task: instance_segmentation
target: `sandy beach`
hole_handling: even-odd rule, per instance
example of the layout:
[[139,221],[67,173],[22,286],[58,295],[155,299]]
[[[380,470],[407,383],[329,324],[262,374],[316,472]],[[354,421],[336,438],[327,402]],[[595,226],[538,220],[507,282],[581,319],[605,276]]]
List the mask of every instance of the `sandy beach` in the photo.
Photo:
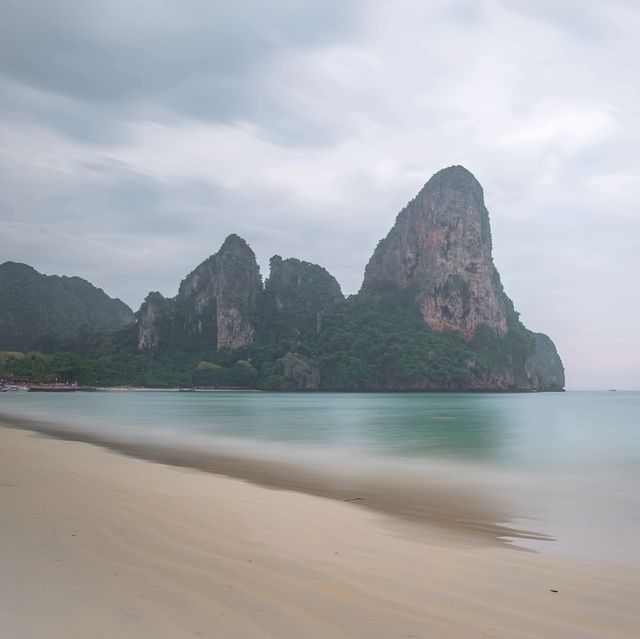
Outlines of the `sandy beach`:
[[26,431],[0,428],[0,625],[3,637],[14,639],[192,637],[231,638],[273,637],[454,638],[636,638],[640,632],[640,576],[631,568],[545,556],[499,545],[471,528],[468,535],[452,535],[447,528],[369,510],[341,500],[262,486],[235,478],[135,459],[82,442],[49,439]]

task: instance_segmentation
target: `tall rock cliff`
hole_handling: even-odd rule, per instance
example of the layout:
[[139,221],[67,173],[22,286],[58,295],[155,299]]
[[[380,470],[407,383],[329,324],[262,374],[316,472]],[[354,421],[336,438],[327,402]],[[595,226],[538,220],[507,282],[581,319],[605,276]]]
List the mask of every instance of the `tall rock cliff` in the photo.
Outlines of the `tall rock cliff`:
[[419,193],[400,213],[392,230],[378,245],[366,268],[362,291],[366,292],[385,282],[414,290],[416,302],[427,325],[437,331],[448,331],[458,334],[467,340],[472,339],[479,324],[489,326],[499,335],[507,333],[507,313],[511,304],[504,294],[498,273],[492,261],[492,246],[488,212],[484,204],[482,187],[471,173],[461,166],[453,166],[440,171],[431,178]]
[[511,301],[504,292],[498,272],[493,263],[489,215],[485,206],[482,187],[471,173],[462,166],[453,166],[437,172],[425,185],[419,193],[400,213],[387,237],[380,241],[365,270],[365,276],[360,295],[365,297],[392,285],[411,296],[427,326],[434,331],[453,334],[467,342],[480,355],[487,355],[493,366],[481,372],[474,370],[476,358],[469,358],[468,365],[473,374],[472,388],[559,390],[564,389],[564,369],[552,341],[546,335],[530,333],[520,322]]
[[169,306],[160,294],[151,294],[138,312],[139,333],[138,346],[141,351],[153,348],[162,343],[177,345],[200,345],[218,349],[224,347],[239,348],[253,341],[255,311],[257,300],[262,290],[262,282],[254,253],[245,241],[236,234],[228,236],[219,251],[205,260],[182,281],[177,295]]
[[93,329],[113,329],[122,327],[133,322],[135,318],[131,309],[119,299],[112,299],[103,291],[82,278],[41,274],[29,265],[12,262],[6,262],[0,265],[0,350],[25,350],[39,348],[47,341],[74,337],[81,327]]

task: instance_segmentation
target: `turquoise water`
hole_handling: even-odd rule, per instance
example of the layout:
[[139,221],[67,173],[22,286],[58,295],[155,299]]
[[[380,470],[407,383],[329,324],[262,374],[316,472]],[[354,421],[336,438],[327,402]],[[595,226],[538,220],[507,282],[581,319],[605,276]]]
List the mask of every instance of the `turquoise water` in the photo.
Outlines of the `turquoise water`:
[[329,475],[348,468],[375,482],[376,472],[401,476],[411,469],[409,481],[425,483],[446,475],[509,501],[514,521],[556,538],[554,544],[539,544],[536,549],[625,557],[640,558],[640,500],[636,493],[640,472],[640,392],[583,392],[520,394],[317,394],[226,392],[204,393],[155,392],[58,393],[0,393],[0,419],[9,420],[13,416],[69,425],[77,431],[142,442],[220,452],[231,451],[244,456],[286,460],[299,459]]
[[640,392],[572,392],[553,394],[314,394],[230,392],[201,393],[150,392],[60,393],[4,393],[0,395],[0,411],[57,422],[72,422],[83,427],[128,430],[153,436],[157,431],[205,435],[214,443],[217,437],[227,440],[289,443],[301,446],[352,451],[375,456],[452,458],[490,465],[546,468],[570,465],[640,462]]

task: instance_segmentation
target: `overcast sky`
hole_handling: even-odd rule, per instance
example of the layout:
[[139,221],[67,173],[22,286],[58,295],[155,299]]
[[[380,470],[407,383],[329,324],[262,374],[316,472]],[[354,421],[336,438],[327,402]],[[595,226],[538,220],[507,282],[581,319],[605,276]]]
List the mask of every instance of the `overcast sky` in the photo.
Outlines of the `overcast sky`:
[[528,328],[550,334],[565,362],[568,388],[640,388],[640,4],[635,0],[489,0],[485,1],[211,0],[3,0],[0,6],[0,259],[27,262],[42,272],[82,276],[137,309],[149,289],[173,297],[183,276],[218,247],[231,231],[242,235],[255,251],[265,277],[273,253],[320,263],[336,276],[346,293],[358,291],[368,258],[401,209],[437,169],[463,163],[482,183],[491,218],[495,261],[506,289]]

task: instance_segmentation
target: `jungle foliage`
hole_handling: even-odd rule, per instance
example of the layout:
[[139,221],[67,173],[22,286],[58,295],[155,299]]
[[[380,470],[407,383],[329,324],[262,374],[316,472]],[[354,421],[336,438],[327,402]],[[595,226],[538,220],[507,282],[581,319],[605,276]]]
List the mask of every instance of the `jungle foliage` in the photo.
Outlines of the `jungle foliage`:
[[42,352],[0,353],[0,377],[23,376],[35,381],[77,381],[82,385],[99,386],[193,387],[222,388],[232,387],[269,389],[291,388],[290,381],[285,380],[283,358],[288,353],[296,354],[297,359],[318,370],[319,390],[365,391],[372,390],[464,389],[481,376],[515,368],[522,369],[531,349],[532,334],[522,326],[514,312],[511,316],[508,336],[498,336],[487,327],[480,327],[471,344],[454,335],[432,331],[427,327],[414,303],[412,290],[389,285],[327,305],[321,317],[312,317],[306,309],[305,300],[297,300],[300,311],[283,317],[274,304],[260,304],[254,344],[238,349],[205,347],[201,341],[139,352],[137,348],[137,325],[132,324],[120,330],[82,331],[72,338],[49,340]]

